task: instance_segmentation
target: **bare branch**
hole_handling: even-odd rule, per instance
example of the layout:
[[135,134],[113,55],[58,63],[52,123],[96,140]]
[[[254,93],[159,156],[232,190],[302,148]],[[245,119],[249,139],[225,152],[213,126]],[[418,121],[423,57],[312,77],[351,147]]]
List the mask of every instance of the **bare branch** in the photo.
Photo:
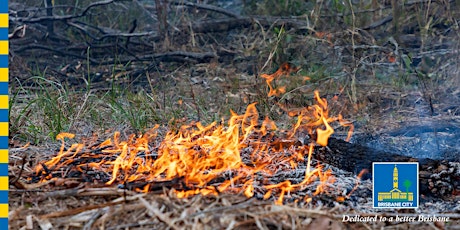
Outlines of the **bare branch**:
[[10,20],[15,21],[26,23],[36,23],[48,21],[58,21],[67,20],[71,19],[78,18],[85,16],[90,9],[97,6],[107,5],[116,2],[123,1],[127,1],[125,0],[106,0],[104,1],[100,1],[92,3],[85,8],[81,13],[74,15],[51,16],[35,17],[29,18],[31,17],[25,18],[18,17],[16,18],[10,18]]
[[169,4],[181,6],[182,5],[190,7],[194,7],[200,9],[216,12],[233,18],[240,18],[241,16],[237,14],[221,8],[219,7],[214,6],[205,4],[194,3],[190,2],[173,0]]

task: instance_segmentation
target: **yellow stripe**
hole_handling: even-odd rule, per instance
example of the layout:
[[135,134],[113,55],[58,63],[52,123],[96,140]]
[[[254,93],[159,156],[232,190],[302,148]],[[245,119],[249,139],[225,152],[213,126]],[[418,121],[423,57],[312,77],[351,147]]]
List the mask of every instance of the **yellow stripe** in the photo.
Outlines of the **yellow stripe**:
[[8,177],[0,177],[0,190],[8,190],[9,186]]
[[0,41],[0,55],[8,55],[8,41]]
[[3,28],[8,28],[9,24],[8,26],[9,21],[8,14],[0,14],[0,27]]
[[8,136],[9,134],[8,129],[9,127],[8,122],[0,122],[0,136]]
[[4,149],[0,150],[0,163],[8,163],[8,151],[7,149]]
[[0,204],[0,217],[4,217],[7,218],[8,216],[8,204]]
[[0,95],[0,109],[9,109],[8,104],[9,103],[8,100],[8,95]]
[[9,73],[8,68],[0,68],[0,82],[8,82],[8,75]]

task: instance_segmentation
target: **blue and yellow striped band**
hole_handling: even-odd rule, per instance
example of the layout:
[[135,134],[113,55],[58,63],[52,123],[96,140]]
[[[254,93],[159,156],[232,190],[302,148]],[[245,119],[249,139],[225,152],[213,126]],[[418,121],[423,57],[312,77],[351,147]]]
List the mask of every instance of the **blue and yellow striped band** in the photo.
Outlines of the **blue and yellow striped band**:
[[8,40],[8,1],[0,0],[0,229],[8,229],[8,191],[9,187],[8,174],[8,138],[9,134],[8,113],[9,106],[8,95],[8,55],[9,51]]

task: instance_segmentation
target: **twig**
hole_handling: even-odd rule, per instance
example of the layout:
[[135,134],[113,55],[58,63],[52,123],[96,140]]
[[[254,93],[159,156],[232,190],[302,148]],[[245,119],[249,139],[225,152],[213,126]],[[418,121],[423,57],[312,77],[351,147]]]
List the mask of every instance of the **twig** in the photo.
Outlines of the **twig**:
[[[74,27],[79,30],[83,32],[94,40],[98,41],[102,41],[104,39],[114,37],[114,38],[119,37],[124,37],[128,38],[133,37],[154,36],[154,40],[156,40],[155,37],[157,37],[157,32],[153,31],[147,32],[129,33],[117,32],[109,33],[103,29],[98,27],[88,25],[84,23],[80,22],[66,22],[67,25]],[[93,29],[98,31],[103,34],[103,35],[99,37],[89,32],[88,28],[84,28],[86,27],[90,27]]]
[[24,170],[25,165],[26,163],[26,159],[28,155],[29,154],[24,154],[23,158],[22,159],[22,163],[19,173],[15,179],[14,180],[10,180],[10,183],[9,184],[15,185],[17,187],[18,184],[16,184],[21,177]]
[[205,214],[212,213],[223,213],[223,211],[234,210],[242,209],[245,208],[249,207],[262,206],[271,205],[274,203],[270,201],[268,201],[253,203],[254,199],[252,198],[251,198],[246,200],[246,201],[236,205],[229,206],[225,206],[212,209],[204,210],[203,211],[194,213],[185,217],[179,218],[174,220],[174,222],[178,222],[184,220],[184,219],[188,219]]
[[85,211],[102,208],[115,205],[121,204],[125,202],[126,201],[118,201],[116,202],[112,202],[101,204],[94,205],[90,205],[73,209],[69,210],[54,212],[40,216],[40,218],[47,218],[45,219],[52,218],[63,217],[77,214]]
[[74,15],[51,16],[47,16],[32,18],[15,18],[17,17],[10,18],[10,20],[15,21],[17,21],[25,23],[38,23],[46,21],[63,21],[71,19],[78,18],[85,16],[90,9],[97,6],[107,5],[118,1],[126,1],[124,0],[107,0],[103,1],[100,1],[92,3],[85,8],[81,13]]
[[123,199],[118,198],[110,202],[102,204],[90,205],[73,209],[63,211],[59,211],[47,214],[40,216],[42,219],[62,217],[73,215],[86,211],[96,209],[107,207],[124,203],[128,200],[134,200],[139,199],[146,194],[138,194],[140,195],[136,195],[129,197],[125,199],[121,198]]
[[229,11],[222,8],[210,5],[204,4],[195,3],[184,1],[178,1],[174,0],[169,2],[171,3],[169,4],[181,6],[182,5],[190,7],[194,7],[200,9],[202,9],[215,12],[234,18],[240,18],[241,16],[235,13]]
[[98,210],[97,212],[93,214],[86,224],[84,225],[83,230],[88,230],[92,229],[92,226],[95,222],[102,214],[103,213],[102,210]]
[[[172,51],[172,52],[156,54],[150,54],[139,57],[134,56],[134,58],[125,58],[117,62],[121,64],[124,64],[135,61],[149,61],[156,60],[154,61],[173,62],[195,62],[199,63],[206,62],[213,58],[217,57],[216,54],[210,52],[204,53],[199,53],[180,51]],[[51,51],[65,56],[69,56],[78,58],[83,60],[88,59],[87,57],[72,52],[68,52],[60,49],[55,49],[47,46],[36,44],[32,44],[30,45],[22,46],[14,51],[17,52],[29,51],[35,49],[41,49]],[[111,59],[100,61],[93,58],[89,58],[90,62],[93,64],[101,65],[108,64],[113,64],[115,60]]]
[[[194,32],[198,33],[221,32],[239,28],[248,28],[256,22],[265,27],[278,26],[283,26],[287,29],[293,28],[301,30],[309,27],[304,20],[293,18],[267,17],[240,17],[238,18],[234,18],[218,19],[210,21],[204,21],[193,23],[191,27]],[[189,26],[188,26],[181,28],[186,31]]]
[[[13,50],[16,52],[28,51],[36,49],[39,49],[51,51],[62,55],[65,56],[69,56],[74,57],[85,60],[87,57],[70,52],[67,52],[59,49],[55,49],[44,45],[36,44],[30,44],[32,45],[27,45],[19,47],[20,48]],[[100,62],[92,58],[89,58],[89,59],[92,64],[99,64]]]
[[55,197],[76,196],[107,196],[122,195],[126,193],[130,195],[135,195],[136,193],[129,191],[128,192],[124,189],[106,188],[88,188],[80,189],[82,188],[78,188],[76,189],[72,189],[56,191],[50,192],[45,194],[46,196],[51,197]]
[[170,228],[175,229],[179,229],[170,218],[161,212],[158,208],[154,207],[148,202],[143,198],[141,196],[139,199],[144,206],[150,211],[159,219],[163,222],[167,224]]
[[25,35],[26,30],[27,26],[28,25],[22,25],[17,27],[13,30],[13,32],[9,34],[8,35],[8,39],[10,40],[16,38],[23,38]]
[[[131,28],[130,29],[128,33],[130,34],[134,32],[137,27],[137,19],[134,19],[132,22]],[[127,37],[125,44],[125,48],[127,49],[129,44],[129,41],[131,37]]]
[[[138,60],[144,61],[173,62],[185,62],[200,63],[209,61],[211,59],[216,57],[215,53],[208,52],[204,53],[200,53],[180,51],[173,51],[171,52],[155,54],[150,54],[138,57]],[[130,58],[126,58],[117,61],[119,64],[124,64],[135,61]],[[98,62],[100,64],[113,64],[115,60],[109,59],[109,60]]]
[[370,25],[362,28],[363,30],[367,30],[374,29],[378,27],[386,24],[392,21],[393,19],[393,17],[390,13],[390,15],[376,22],[374,22]]

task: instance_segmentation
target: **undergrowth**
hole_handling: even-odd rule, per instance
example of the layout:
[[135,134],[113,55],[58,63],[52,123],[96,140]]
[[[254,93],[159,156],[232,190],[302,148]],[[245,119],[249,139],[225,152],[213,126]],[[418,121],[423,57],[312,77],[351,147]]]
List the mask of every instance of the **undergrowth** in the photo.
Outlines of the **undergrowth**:
[[[440,86],[458,82],[450,71],[458,60],[452,60],[442,53],[430,53],[430,43],[459,33],[454,10],[446,11],[442,5],[429,1],[417,4],[394,1],[393,5],[374,1],[326,1],[308,2],[296,0],[271,1],[244,1],[244,13],[248,15],[285,16],[295,16],[307,22],[307,27],[296,31],[283,26],[274,25],[267,29],[257,24],[242,31],[208,35],[191,33],[183,38],[188,43],[174,44],[173,38],[163,44],[155,43],[156,52],[167,50],[215,50],[220,46],[234,55],[233,59],[225,62],[219,61],[199,64],[169,63],[159,63],[156,69],[131,79],[127,72],[142,65],[152,65],[147,62],[143,62],[95,66],[89,64],[93,55],[113,55],[116,61],[118,52],[105,54],[96,53],[87,48],[87,59],[71,78],[84,78],[84,84],[76,87],[58,79],[64,78],[47,70],[47,65],[37,67],[35,71],[30,71],[26,80],[12,77],[10,104],[10,138],[27,142],[38,143],[52,139],[60,132],[89,133],[91,129],[100,132],[118,127],[138,134],[158,124],[168,125],[172,129],[193,121],[208,123],[230,116],[230,108],[241,115],[249,103],[256,102],[261,115],[284,122],[286,115],[275,105],[282,104],[293,108],[311,105],[314,90],[319,90],[324,98],[337,100],[334,110],[353,116],[359,121],[370,121],[368,114],[380,115],[379,107],[386,104],[379,104],[387,94],[394,97],[389,91],[407,95],[415,91],[436,97],[434,93]],[[138,5],[131,5],[129,17],[109,14],[120,12],[122,8],[115,9],[113,5],[103,8],[108,12],[98,12],[94,9],[91,23],[108,28],[126,31],[139,14],[137,32],[149,27],[155,28],[155,18]],[[285,62],[290,62],[301,68],[297,73],[277,79],[273,84],[286,87],[286,94],[272,97],[267,96],[268,89],[260,73],[274,73]],[[176,11],[171,11],[167,22],[179,27],[183,20],[189,22],[203,15],[177,7]],[[374,30],[360,29],[390,13],[395,17],[391,23],[381,25]],[[87,0],[70,2],[67,7],[56,9],[57,16],[89,4]],[[104,68],[110,69],[102,78],[106,88],[94,85],[93,77]],[[82,38],[80,32],[72,31],[67,34],[70,40],[94,41],[87,37]],[[27,61],[39,63],[41,56],[36,56]],[[414,42],[420,42],[418,49],[410,49]],[[449,92],[456,93],[456,89],[447,87]],[[89,23],[88,18],[82,18],[83,22]],[[406,34],[412,35],[408,43]],[[29,3],[39,6],[41,2]],[[60,63],[59,69],[67,63]]]

